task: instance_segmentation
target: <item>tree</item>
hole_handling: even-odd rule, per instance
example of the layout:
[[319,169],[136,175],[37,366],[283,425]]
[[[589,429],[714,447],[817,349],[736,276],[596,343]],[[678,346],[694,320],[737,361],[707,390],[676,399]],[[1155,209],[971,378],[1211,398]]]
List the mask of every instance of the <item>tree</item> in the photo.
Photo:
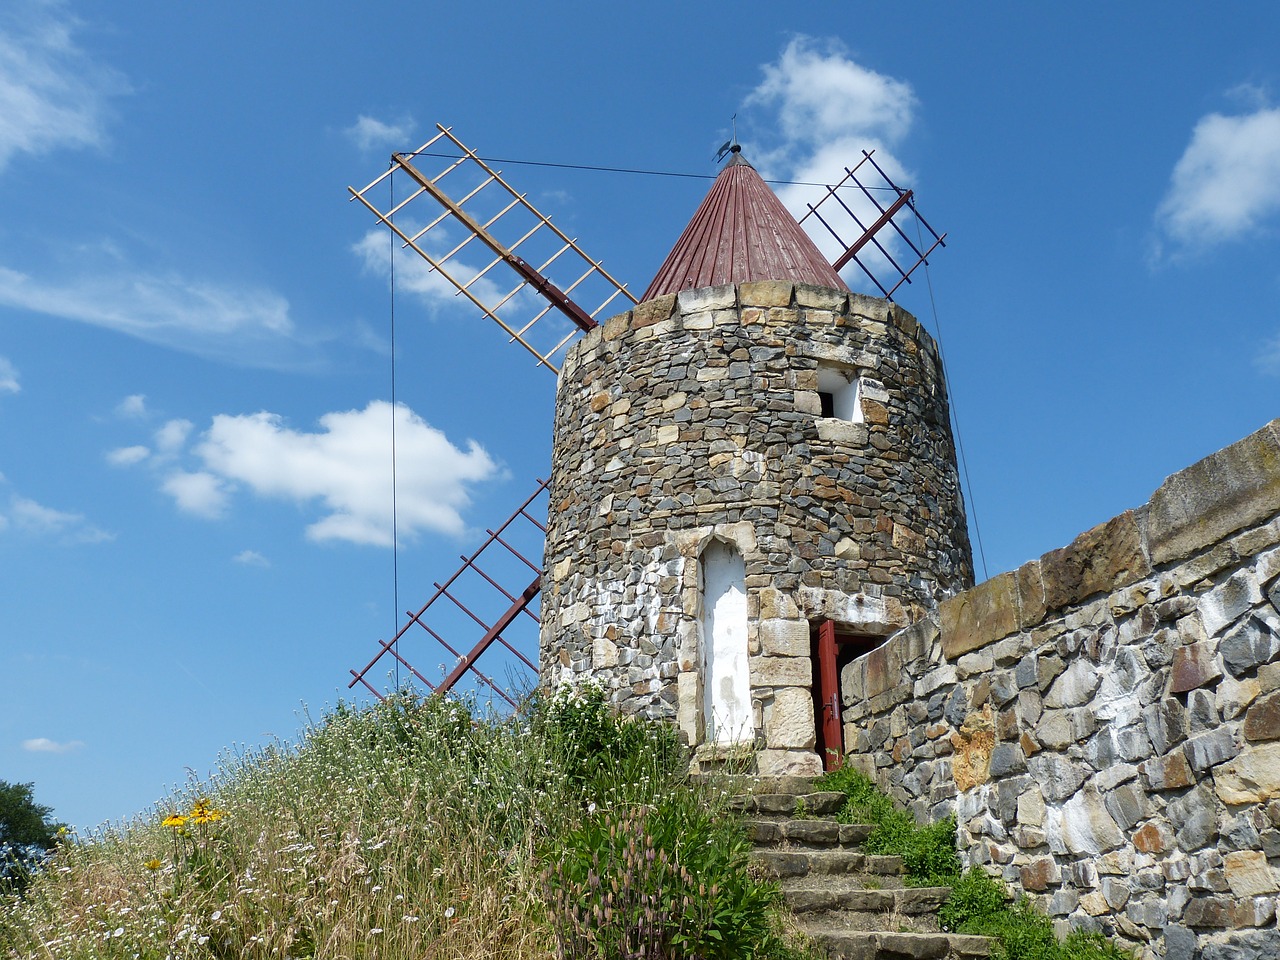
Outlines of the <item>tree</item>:
[[0,780],[0,883],[12,883],[19,887],[23,886],[33,866],[56,845],[58,834],[63,825],[51,819],[52,809],[34,801],[34,784],[13,784]]

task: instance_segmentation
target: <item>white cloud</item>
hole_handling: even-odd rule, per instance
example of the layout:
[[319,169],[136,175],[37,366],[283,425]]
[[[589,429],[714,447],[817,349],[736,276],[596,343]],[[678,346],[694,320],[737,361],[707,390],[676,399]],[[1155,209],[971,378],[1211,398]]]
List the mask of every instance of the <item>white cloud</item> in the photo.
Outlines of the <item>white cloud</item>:
[[0,14],[0,171],[18,153],[40,155],[60,150],[103,145],[108,98],[127,92],[127,85],[119,74],[92,61],[74,42],[73,35],[80,24],[64,11],[64,5],[56,0],[16,0]]
[[257,551],[246,549],[238,554],[233,558],[234,562],[248,566],[267,568],[271,565],[267,558]]
[[1280,375],[1280,336],[1270,339],[1264,346],[1262,350],[1254,359],[1256,367],[1265,374]]
[[84,742],[77,740],[66,742],[58,742],[45,737],[23,740],[22,745],[23,749],[30,752],[36,752],[62,754],[73,752],[84,747]]
[[[785,205],[799,220],[824,195],[824,188],[805,184],[836,184],[862,157],[862,150],[875,151],[875,161],[901,186],[909,186],[913,178],[891,152],[910,132],[918,102],[911,85],[858,64],[837,40],[822,41],[802,36],[791,41],[775,63],[763,66],[764,79],[743,102],[751,126],[760,132],[743,153],[769,179],[803,181],[774,188]],[[862,230],[830,204],[823,207],[823,214],[848,244],[857,239]],[[880,213],[860,192],[850,190],[841,196],[866,225],[874,221]],[[844,250],[825,229],[808,231],[825,255],[833,261]],[[897,275],[870,250],[859,256],[880,276]],[[852,286],[864,281],[856,265],[849,265],[843,275]],[[892,251],[897,245],[887,230],[876,236]],[[880,185],[873,170],[861,179],[870,185]]]
[[219,519],[226,514],[229,501],[230,487],[220,478],[210,473],[201,471],[194,472],[176,471],[167,476],[162,483],[162,490],[173,497],[180,510],[208,519]]
[[[362,410],[328,413],[320,419],[321,431],[310,433],[290,429],[279,416],[266,412],[243,416],[217,415],[196,450],[209,474],[246,486],[259,495],[305,503],[318,501],[326,513],[306,529],[310,540],[337,540],[382,546],[392,544],[391,404],[376,400]],[[425,530],[457,535],[466,529],[460,512],[469,502],[469,486],[495,476],[496,464],[478,444],[469,440],[465,450],[455,447],[441,431],[430,426],[406,406],[395,407],[398,472],[397,513],[401,537],[410,540]]]
[[1163,235],[1184,249],[1197,250],[1238,239],[1249,234],[1280,212],[1280,108],[1260,107],[1252,113],[1235,116],[1212,113],[1200,118],[1193,131],[1191,141],[1172,171],[1170,186],[1156,213],[1157,224]]
[[[416,253],[404,247],[402,242],[387,230],[380,227],[368,231],[352,248],[359,258],[364,271],[383,277],[389,276],[390,265],[388,256],[389,248],[394,247],[396,284],[398,289],[418,296],[430,309],[439,310],[461,307],[474,313],[475,307],[459,294],[457,288]],[[487,276],[471,285],[470,290],[481,302],[493,307],[506,294]],[[444,266],[464,283],[481,270],[455,255]],[[436,227],[427,235],[437,246],[424,248],[435,257],[444,255],[437,245],[445,243],[446,235],[441,227]],[[509,304],[503,311],[513,309]],[[415,231],[407,230],[410,237]]]
[[18,393],[21,389],[18,379],[18,373],[12,362],[5,357],[0,356],[0,393]]
[[917,100],[910,85],[870,70],[853,61],[839,41],[820,42],[802,35],[790,42],[777,62],[763,67],[765,78],[746,99],[745,107],[760,106],[776,110],[786,147],[815,151],[840,140],[869,141],[891,144],[901,141],[910,129]]
[[119,266],[74,276],[38,279],[0,265],[0,305],[108,328],[148,342],[190,353],[240,364],[266,366],[280,363],[280,353],[293,345],[294,326],[286,299],[262,288],[226,286],[176,275],[157,275]]
[[194,426],[191,421],[183,419],[174,419],[167,422],[156,432],[155,437],[157,452],[164,455],[172,455],[180,452],[185,445],[190,433]]
[[124,467],[131,466],[146,460],[150,455],[150,450],[145,446],[135,445],[116,449],[109,451],[106,455],[106,460],[111,466]]
[[115,412],[118,417],[125,419],[143,419],[147,414],[145,395],[139,394],[126,396],[117,406]]
[[379,148],[407,150],[411,148],[407,141],[413,127],[413,120],[403,119],[397,123],[389,124],[368,116],[360,115],[353,126],[344,131],[347,137],[353,141],[359,149],[366,151]]
[[11,497],[8,517],[15,529],[38,537],[57,537],[67,542],[82,543],[96,543],[114,539],[113,535],[90,524],[83,515],[59,510],[44,506],[31,499],[15,495]]

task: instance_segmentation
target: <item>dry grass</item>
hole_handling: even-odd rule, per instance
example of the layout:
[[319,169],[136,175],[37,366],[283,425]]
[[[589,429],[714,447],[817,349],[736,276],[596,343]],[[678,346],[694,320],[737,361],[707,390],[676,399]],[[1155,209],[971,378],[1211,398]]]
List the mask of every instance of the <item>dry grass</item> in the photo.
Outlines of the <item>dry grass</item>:
[[[69,960],[275,960],[309,958],[340,960],[521,960],[556,956],[558,916],[547,907],[546,868],[558,842],[590,815],[582,781],[565,770],[537,709],[525,721],[493,720],[478,723],[462,705],[408,699],[369,710],[339,710],[308,729],[299,744],[227,758],[213,783],[194,785],[137,822],[63,843],[20,898],[0,896],[0,957]],[[651,775],[616,779],[596,795],[604,806],[644,805],[674,786],[669,773],[654,768]],[[189,817],[179,826],[162,825],[170,814]]]

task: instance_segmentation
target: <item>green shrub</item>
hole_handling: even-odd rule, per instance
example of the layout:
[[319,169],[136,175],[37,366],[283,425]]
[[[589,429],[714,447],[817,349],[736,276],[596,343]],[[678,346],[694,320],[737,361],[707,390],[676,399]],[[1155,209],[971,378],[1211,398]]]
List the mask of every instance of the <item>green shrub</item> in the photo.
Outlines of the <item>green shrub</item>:
[[754,880],[748,872],[749,842],[738,824],[713,815],[692,791],[670,795],[654,807],[603,811],[557,842],[556,859],[547,876],[550,898],[558,915],[559,957],[569,960],[604,957],[634,960],[664,960],[671,957],[696,957],[708,960],[775,957],[783,954],[775,909],[780,900],[776,886]]
[[998,941],[990,960],[1132,960],[1132,953],[1103,938],[1100,934],[1075,930],[1061,943],[1056,939],[1051,919],[1037,910],[1025,896],[1010,906],[1010,894],[1004,882],[973,866],[953,885],[952,894],[939,910],[939,922],[944,930],[995,937]]
[[960,875],[961,865],[956,849],[956,824],[953,817],[921,827],[910,813],[896,806],[891,799],[878,789],[872,780],[850,766],[821,776],[814,784],[822,789],[843,792],[847,799],[836,817],[843,822],[871,824],[876,827],[863,846],[869,853],[901,856],[909,883],[922,886],[947,885]]

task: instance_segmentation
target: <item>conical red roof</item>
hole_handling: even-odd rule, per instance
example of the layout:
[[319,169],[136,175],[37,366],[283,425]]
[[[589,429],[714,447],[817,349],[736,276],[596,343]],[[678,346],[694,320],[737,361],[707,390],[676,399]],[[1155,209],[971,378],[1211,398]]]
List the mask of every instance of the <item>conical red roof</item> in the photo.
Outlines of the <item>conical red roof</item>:
[[718,177],[644,294],[641,301],[679,290],[758,280],[787,280],[843,289],[848,289],[835,270],[753,167],[737,151]]

